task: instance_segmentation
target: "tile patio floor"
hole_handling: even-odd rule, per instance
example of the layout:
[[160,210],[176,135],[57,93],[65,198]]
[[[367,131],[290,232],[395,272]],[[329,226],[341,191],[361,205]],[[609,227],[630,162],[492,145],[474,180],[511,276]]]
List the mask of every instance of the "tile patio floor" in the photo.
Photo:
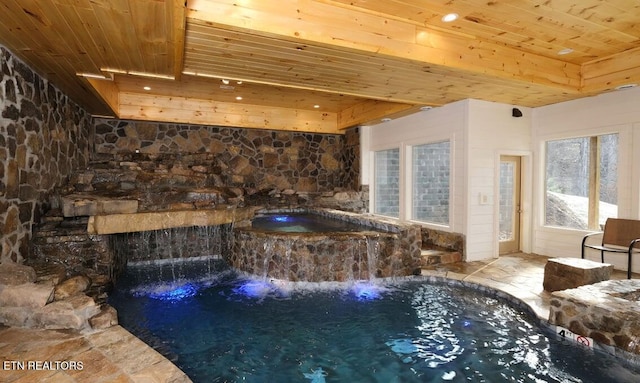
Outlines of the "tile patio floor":
[[[175,383],[190,382],[189,378],[169,361],[119,326],[89,334],[83,334],[68,331],[19,329],[0,326],[0,382],[72,383],[77,382],[105,383],[118,382],[153,383],[168,382]],[[544,291],[542,285],[544,268],[548,257],[518,253],[491,260],[443,265],[423,270],[423,275],[434,275],[477,283],[506,292],[524,301],[543,319],[547,320],[550,294]],[[63,364],[56,370],[35,369],[35,362],[82,362],[82,369],[63,369]],[[626,279],[626,273],[616,270],[611,279]],[[23,368],[12,362],[23,362]]]

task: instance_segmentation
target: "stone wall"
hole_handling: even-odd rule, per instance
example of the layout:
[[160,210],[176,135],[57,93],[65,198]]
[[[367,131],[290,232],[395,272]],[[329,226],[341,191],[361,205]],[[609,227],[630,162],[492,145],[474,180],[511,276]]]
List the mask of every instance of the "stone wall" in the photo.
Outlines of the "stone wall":
[[421,227],[422,248],[427,249],[436,249],[459,253],[464,260],[465,240],[464,234],[447,232],[425,227]]
[[232,251],[223,255],[228,264],[239,270],[255,275],[290,281],[306,281],[310,282],[359,280],[416,275],[420,274],[420,226],[371,216],[328,209],[279,209],[267,211],[270,213],[286,214],[291,213],[304,213],[338,221],[342,221],[361,226],[361,231],[331,232],[266,231],[249,226],[236,227],[233,231],[233,246]]
[[172,158],[172,167],[180,166],[181,157],[190,160],[184,167],[200,169],[193,159],[204,158],[201,170],[210,177],[210,186],[253,188],[258,190],[289,189],[301,192],[316,192],[333,191],[337,188],[359,188],[359,141],[357,131],[346,136],[335,135],[191,125],[98,119],[95,128],[95,160],[125,160],[137,154],[160,159]]
[[32,228],[47,208],[46,201],[54,188],[65,183],[73,170],[84,166],[88,163],[92,122],[92,117],[42,77],[34,72],[4,47],[0,46],[0,245],[0,262],[11,260],[21,262],[28,254]]
[[618,350],[623,351],[622,358],[640,360],[640,280],[631,280],[615,280],[605,281],[572,289],[553,292],[550,301],[549,323],[567,329],[578,336],[589,337],[602,346],[614,346],[613,354],[619,354]]
[[360,153],[361,148],[360,143],[360,137],[359,133],[360,129],[358,127],[346,130],[344,137],[344,142],[341,159],[344,169],[342,181],[341,183],[344,188],[356,191],[362,191],[360,168],[361,170]]
[[31,244],[30,256],[24,263],[35,268],[38,274],[47,274],[52,267],[61,274],[62,279],[80,275],[88,277],[91,283],[91,291],[87,293],[98,301],[105,298],[98,298],[111,288],[117,277],[125,268],[127,259],[121,254],[114,250],[111,235],[89,235],[86,231],[88,218],[75,218],[71,220],[60,221],[46,217],[44,221],[34,232]]

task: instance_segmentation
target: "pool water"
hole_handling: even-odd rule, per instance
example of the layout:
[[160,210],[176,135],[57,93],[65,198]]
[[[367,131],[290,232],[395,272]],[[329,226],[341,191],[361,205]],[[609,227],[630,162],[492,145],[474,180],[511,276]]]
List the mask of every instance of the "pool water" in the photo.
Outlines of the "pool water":
[[379,281],[374,284],[361,282],[296,284],[256,280],[210,264],[176,270],[176,265],[129,267],[108,300],[118,311],[120,324],[167,356],[195,382],[385,382],[639,382],[640,373],[607,354],[564,343],[529,317],[501,300],[472,289],[445,283],[430,283],[424,280]]
[[341,220],[310,213],[288,213],[284,214],[265,214],[256,216],[252,220],[252,227],[263,231],[286,232],[300,233],[313,232],[319,233],[326,232],[355,232],[372,229],[361,225]]

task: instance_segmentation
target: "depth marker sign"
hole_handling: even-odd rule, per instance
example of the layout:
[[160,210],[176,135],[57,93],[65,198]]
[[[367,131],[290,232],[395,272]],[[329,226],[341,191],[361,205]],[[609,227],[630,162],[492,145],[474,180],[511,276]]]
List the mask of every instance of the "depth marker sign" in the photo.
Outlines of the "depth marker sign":
[[557,336],[564,340],[569,340],[578,344],[589,348],[593,348],[593,343],[594,343],[592,338],[576,334],[567,329],[560,326],[555,326],[555,332]]

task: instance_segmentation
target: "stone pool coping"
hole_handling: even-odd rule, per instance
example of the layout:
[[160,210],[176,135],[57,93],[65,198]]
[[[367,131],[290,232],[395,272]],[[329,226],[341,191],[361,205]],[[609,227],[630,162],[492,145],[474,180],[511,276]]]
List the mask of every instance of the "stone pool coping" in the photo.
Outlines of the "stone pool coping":
[[370,227],[380,231],[392,233],[397,233],[402,230],[406,230],[410,228],[422,227],[415,223],[399,221],[399,220],[372,214],[351,212],[347,211],[328,208],[300,207],[276,208],[265,208],[263,207],[255,210],[255,215],[266,214],[308,213],[352,223]]

